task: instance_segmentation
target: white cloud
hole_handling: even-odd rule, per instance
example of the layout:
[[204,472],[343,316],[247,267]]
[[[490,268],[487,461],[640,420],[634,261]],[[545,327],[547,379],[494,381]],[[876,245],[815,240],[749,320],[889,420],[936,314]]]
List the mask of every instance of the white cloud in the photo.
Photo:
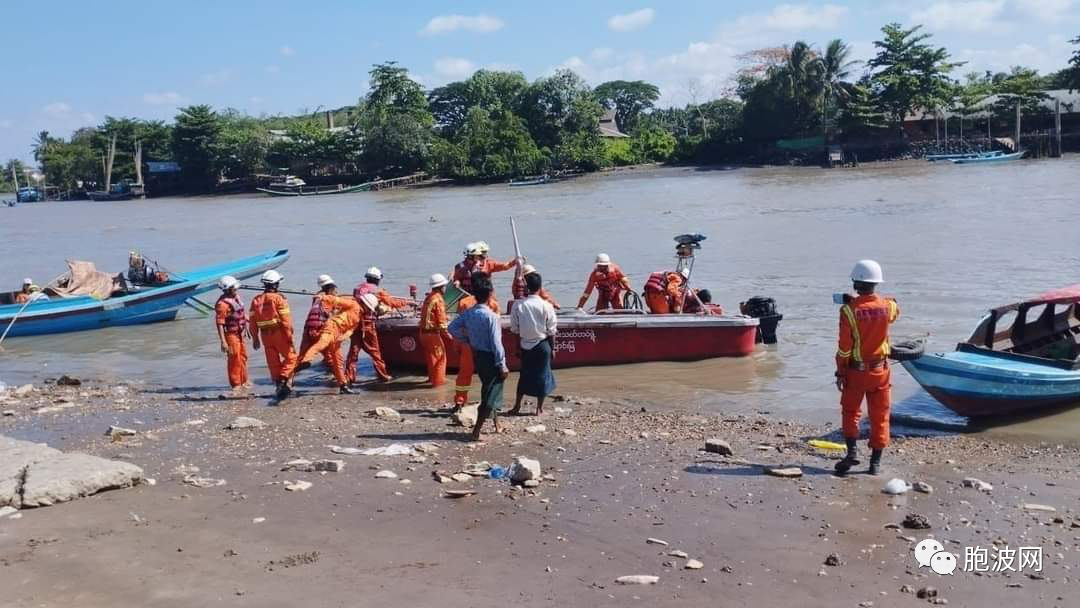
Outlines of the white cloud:
[[968,0],[964,1],[939,1],[911,14],[911,18],[914,22],[924,24],[931,29],[940,30],[981,31],[993,27],[1005,8],[1005,0]]
[[219,85],[229,81],[231,78],[231,72],[225,69],[219,69],[202,76],[200,80],[202,84],[208,86]]
[[46,114],[53,116],[61,116],[69,114],[72,110],[72,107],[68,104],[64,102],[53,102],[43,107],[42,111]]
[[142,97],[143,102],[152,105],[180,105],[183,101],[183,97],[175,91],[167,91],[165,92],[152,92],[144,93]]
[[13,120],[7,119],[0,119],[0,128],[7,129],[7,128],[11,128],[14,124]]
[[476,71],[477,67],[474,63],[464,58],[448,57],[443,57],[438,59],[434,63],[434,68],[436,73],[442,77],[449,79],[459,79],[467,77]]
[[287,45],[281,47],[279,52],[282,56],[287,57],[291,57],[296,55],[296,50],[292,47]]
[[1031,17],[1041,21],[1054,22],[1068,16],[1074,4],[1074,0],[1014,0],[1016,10],[1026,17]]
[[264,68],[264,69],[267,73],[272,74],[276,74],[280,72],[281,70],[279,66],[275,65],[269,65]]
[[968,62],[960,70],[964,73],[974,71],[979,72],[987,70],[994,72],[1007,71],[1013,66],[1020,65],[1036,69],[1045,74],[1061,69],[1068,60],[1073,48],[1066,37],[1059,35],[1051,35],[1042,40],[1038,47],[1026,42],[1020,43],[1012,47],[988,49],[962,49],[954,55],[954,59]]
[[593,49],[590,53],[590,58],[594,61],[606,61],[611,58],[614,52],[612,49],[603,47]]
[[501,19],[484,14],[479,14],[474,16],[458,15],[446,15],[433,17],[418,34],[423,35],[435,35],[462,30],[477,33],[490,33],[500,29],[505,25]]
[[838,27],[848,15],[849,11],[848,7],[832,4],[826,4],[819,6],[804,4],[784,4],[776,7],[767,13],[758,13],[741,16],[735,21],[735,25],[742,30],[755,30],[764,29],[782,31],[793,31],[819,29],[829,29]]
[[638,30],[652,23],[655,17],[655,11],[651,8],[644,8],[630,13],[615,15],[608,19],[608,27],[614,31],[627,32]]

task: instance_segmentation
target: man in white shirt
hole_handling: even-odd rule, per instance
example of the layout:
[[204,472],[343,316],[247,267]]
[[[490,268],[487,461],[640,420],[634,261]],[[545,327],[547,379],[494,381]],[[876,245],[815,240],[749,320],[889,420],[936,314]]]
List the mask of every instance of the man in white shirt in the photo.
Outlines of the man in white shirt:
[[510,331],[519,336],[521,351],[521,363],[515,404],[509,415],[519,415],[524,395],[535,397],[537,401],[536,415],[542,415],[544,398],[555,389],[555,380],[551,370],[554,336],[557,330],[557,318],[553,305],[539,296],[543,280],[538,272],[525,275],[525,280],[528,296],[515,304],[511,311]]

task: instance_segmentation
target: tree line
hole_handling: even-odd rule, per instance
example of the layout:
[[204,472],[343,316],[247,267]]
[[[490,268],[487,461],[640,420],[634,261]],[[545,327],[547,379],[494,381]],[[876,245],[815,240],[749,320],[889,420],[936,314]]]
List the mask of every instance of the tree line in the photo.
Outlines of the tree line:
[[[754,50],[738,57],[741,65],[729,90],[716,91],[705,100],[699,83],[687,83],[689,102],[684,107],[657,108],[661,89],[645,81],[609,81],[592,88],[570,69],[530,82],[518,71],[479,70],[465,80],[426,90],[393,61],[375,65],[369,73],[369,92],[354,106],[335,112],[340,128],[329,130],[321,113],[289,117],[252,117],[235,110],[196,105],[180,108],[173,122],[107,117],[101,125],[78,130],[65,140],[42,131],[33,144],[33,154],[50,183],[66,190],[103,181],[103,160],[114,137],[117,145],[112,181],[134,178],[133,150],[140,141],[144,161],[177,161],[185,190],[210,191],[223,181],[241,180],[285,166],[302,174],[346,174],[386,178],[421,171],[465,181],[503,179],[560,170],[592,171],[612,166],[651,162],[699,163],[750,160],[760,157],[762,146],[780,139],[823,136],[832,141],[900,136],[903,120],[917,112],[955,111],[965,118],[986,110],[985,99],[996,94],[991,120],[1006,124],[1019,102],[1024,115],[1037,117],[1047,112],[1040,103],[1049,89],[1080,89],[1080,47],[1062,70],[1046,75],[1020,65],[1007,72],[955,74],[963,67],[918,26],[906,28],[894,22],[883,27],[872,58],[863,65],[851,60],[850,45],[834,39],[819,50],[801,40],[789,45]],[[597,127],[604,111],[614,111],[616,125],[628,138],[602,138]],[[12,160],[1,179],[10,180]]]

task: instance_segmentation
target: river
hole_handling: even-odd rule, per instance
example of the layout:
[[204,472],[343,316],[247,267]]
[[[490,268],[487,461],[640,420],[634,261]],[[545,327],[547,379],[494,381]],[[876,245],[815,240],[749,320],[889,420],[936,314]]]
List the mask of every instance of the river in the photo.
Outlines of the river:
[[[694,284],[709,287],[716,301],[731,310],[750,295],[774,296],[783,314],[779,344],[745,359],[560,371],[561,392],[647,398],[651,402],[743,413],[764,412],[817,421],[838,419],[837,392],[831,385],[837,316],[831,294],[849,288],[847,276],[854,261],[867,256],[883,263],[887,282],[882,291],[899,299],[903,315],[893,331],[896,338],[930,335],[931,350],[952,350],[988,308],[1079,281],[1076,227],[1080,222],[1076,180],[1080,172],[1080,156],[972,167],[912,162],[865,165],[856,169],[780,168],[673,168],[627,171],[532,187],[451,187],[307,198],[250,196],[155,199],[142,202],[28,204],[0,209],[0,284],[16,289],[25,275],[43,282],[63,271],[65,258],[90,259],[109,272],[125,269],[128,250],[136,250],[177,270],[287,247],[293,256],[281,269],[288,288],[313,289],[316,275],[327,272],[350,288],[372,264],[383,269],[389,290],[403,296],[411,282],[423,289],[431,272],[449,272],[467,241],[486,240],[495,259],[510,259],[514,252],[508,217],[516,217],[523,252],[545,277],[546,286],[566,306],[574,305],[597,252],[608,252],[639,287],[650,272],[673,265],[673,235],[694,231],[707,235],[695,267]],[[143,380],[152,384],[215,390],[226,382],[212,324],[187,312],[175,323],[6,340],[0,359],[0,380],[12,384],[62,374]],[[893,370],[896,420],[945,428],[964,423],[939,406],[899,366]],[[1073,411],[993,428],[990,432],[1062,442],[1080,437],[1080,408]],[[251,357],[253,377],[265,381],[265,363],[257,352]],[[510,274],[496,276],[501,301],[508,299]],[[303,318],[308,302],[293,298],[294,315]]]

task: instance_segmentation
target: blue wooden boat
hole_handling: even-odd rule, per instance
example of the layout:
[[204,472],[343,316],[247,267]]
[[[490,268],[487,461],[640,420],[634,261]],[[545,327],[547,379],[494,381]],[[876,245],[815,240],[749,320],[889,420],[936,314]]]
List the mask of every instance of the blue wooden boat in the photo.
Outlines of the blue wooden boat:
[[954,164],[975,164],[992,163],[1013,161],[1022,159],[1027,152],[1022,150],[1020,151],[1006,154],[1000,152],[968,158],[958,158],[948,160]]
[[[149,286],[133,286],[102,301],[89,296],[61,297],[35,301],[25,306],[13,303],[0,305],[0,332],[11,324],[8,336],[24,336],[82,331],[106,327],[142,324],[171,320],[175,318],[180,307],[197,295],[215,289],[217,281],[223,276],[231,275],[243,280],[283,264],[289,257],[287,249],[221,264],[194,269],[181,274],[173,273],[165,283]],[[0,300],[11,303],[13,294],[1,294]]]
[[984,318],[968,340],[959,344],[954,352],[927,354],[902,362],[903,366],[928,393],[955,412],[970,417],[1030,413],[1042,408],[1055,408],[1080,404],[1080,285],[1046,293],[1034,299],[994,309]]
[[973,158],[981,156],[988,156],[1002,153],[998,151],[993,151],[991,152],[981,152],[959,153],[933,154],[926,155],[925,159],[929,162],[949,161],[953,160],[962,159]]
[[508,185],[514,187],[523,186],[542,185],[554,181],[547,175],[542,175],[534,177],[519,179],[510,181]]

